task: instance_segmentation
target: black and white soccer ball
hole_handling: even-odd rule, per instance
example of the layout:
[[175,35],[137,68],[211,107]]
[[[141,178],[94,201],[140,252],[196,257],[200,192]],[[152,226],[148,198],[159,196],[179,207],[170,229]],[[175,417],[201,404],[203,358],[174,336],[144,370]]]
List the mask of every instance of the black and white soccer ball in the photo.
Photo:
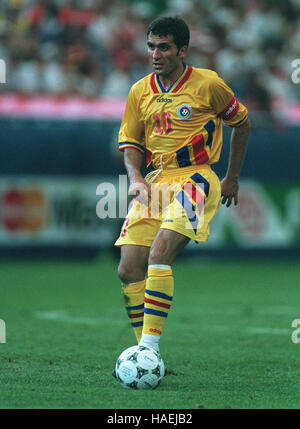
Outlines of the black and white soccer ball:
[[117,360],[115,369],[117,378],[123,387],[134,389],[155,389],[160,384],[165,372],[165,365],[159,353],[150,348],[136,345],[129,348],[122,352]]

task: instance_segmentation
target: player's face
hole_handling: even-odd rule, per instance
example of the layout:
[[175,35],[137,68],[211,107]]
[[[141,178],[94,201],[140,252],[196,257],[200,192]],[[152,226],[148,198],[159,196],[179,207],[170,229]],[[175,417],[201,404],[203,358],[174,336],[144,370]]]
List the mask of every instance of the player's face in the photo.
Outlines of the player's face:
[[148,49],[148,54],[150,58],[153,68],[154,72],[158,75],[165,77],[170,76],[181,68],[182,61],[186,54],[186,46],[182,47],[179,51],[173,40],[173,35],[163,36],[162,37],[156,36],[151,33],[150,32],[147,43]]

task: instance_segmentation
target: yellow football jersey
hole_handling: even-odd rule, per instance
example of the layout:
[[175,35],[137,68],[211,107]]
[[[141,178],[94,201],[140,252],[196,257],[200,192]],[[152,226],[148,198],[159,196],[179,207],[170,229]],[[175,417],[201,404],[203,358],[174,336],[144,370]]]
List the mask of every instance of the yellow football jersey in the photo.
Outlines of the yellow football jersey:
[[184,71],[180,78],[165,92],[157,76],[154,72],[135,83],[130,90],[119,134],[119,149],[123,150],[129,147],[142,151],[146,151],[146,162],[149,169],[166,169],[205,164],[212,164],[218,161],[221,152],[222,142],[222,120],[230,126],[237,127],[246,123],[248,119],[248,110],[234,96],[232,91],[214,71],[185,65]]

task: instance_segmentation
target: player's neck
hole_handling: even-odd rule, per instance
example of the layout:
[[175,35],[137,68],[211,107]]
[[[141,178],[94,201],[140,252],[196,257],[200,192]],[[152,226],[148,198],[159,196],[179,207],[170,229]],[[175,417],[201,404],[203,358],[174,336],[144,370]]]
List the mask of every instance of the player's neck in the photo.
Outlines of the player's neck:
[[185,67],[184,63],[181,63],[178,68],[171,74],[167,76],[161,76],[163,75],[158,76],[160,82],[164,89],[167,90],[172,86],[174,82],[176,82],[183,73],[185,69]]

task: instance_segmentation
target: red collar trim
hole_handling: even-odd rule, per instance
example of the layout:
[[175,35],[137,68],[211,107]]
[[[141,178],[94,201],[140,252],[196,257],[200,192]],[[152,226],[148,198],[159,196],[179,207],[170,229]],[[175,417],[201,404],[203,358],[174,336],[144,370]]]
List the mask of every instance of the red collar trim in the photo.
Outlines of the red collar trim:
[[192,72],[192,66],[188,66],[185,74],[182,79],[177,85],[171,92],[174,93],[179,91],[179,90],[183,85],[189,78]]

